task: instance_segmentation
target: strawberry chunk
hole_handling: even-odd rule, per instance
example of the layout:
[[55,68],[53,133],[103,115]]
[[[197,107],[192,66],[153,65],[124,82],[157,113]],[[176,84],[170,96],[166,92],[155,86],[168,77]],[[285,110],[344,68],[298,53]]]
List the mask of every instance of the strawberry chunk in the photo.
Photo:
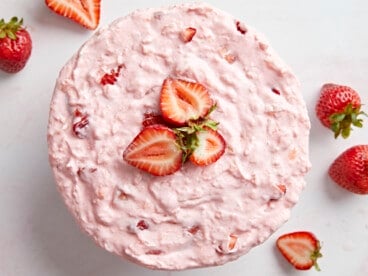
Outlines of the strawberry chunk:
[[87,28],[92,30],[96,29],[99,23],[100,17],[100,0],[55,0],[45,0],[46,5],[53,11],[58,14],[71,19],[83,26]]
[[108,85],[106,84],[114,85],[117,80],[119,76],[121,70],[124,66],[123,65],[119,65],[116,70],[114,69],[111,70],[110,73],[105,73],[101,79],[100,82],[101,85]]
[[236,21],[236,25],[237,31],[241,33],[243,35],[245,35],[247,31],[247,30],[244,24],[239,21]]
[[292,264],[296,269],[301,270],[307,270],[314,266],[317,270],[321,270],[320,269],[317,263],[318,258],[322,257],[322,254],[320,252],[320,243],[313,233],[305,231],[299,231],[285,234],[281,236],[277,239],[276,245],[277,247],[288,262]]
[[215,162],[224,154],[226,143],[224,139],[220,133],[210,128],[206,127],[201,131],[196,134],[197,138],[197,147],[193,151],[189,157],[189,160],[193,163],[200,166],[205,166],[211,164]]
[[140,220],[139,222],[138,220],[137,227],[138,229],[143,230],[147,230],[149,227],[148,223],[144,220]]
[[176,135],[174,131],[166,126],[158,125],[152,125],[143,129],[133,140],[124,151],[123,158],[127,163],[153,175],[160,176],[168,175],[173,173],[180,169],[182,164],[182,152],[176,142]]
[[143,118],[142,125],[143,127],[147,127],[151,125],[160,124],[164,125],[163,124],[165,123],[161,115],[153,112],[146,112],[144,115],[144,120]]
[[145,254],[150,255],[159,255],[163,253],[163,251],[158,249],[153,249],[146,251]]
[[182,126],[191,120],[196,120],[205,116],[206,116],[213,105],[213,101],[210,97],[208,90],[202,84],[178,79],[167,78],[163,83],[160,98],[160,106],[162,115],[165,120],[170,123],[178,126]]
[[79,110],[78,109],[75,113],[75,117],[73,121],[72,131],[74,134],[76,136],[81,139],[83,139],[87,137],[88,136],[89,116],[86,114],[81,114]]
[[233,250],[235,247],[238,239],[237,235],[233,234],[230,234],[229,237],[228,249],[231,250]]
[[193,226],[187,230],[190,234],[194,235],[198,233],[199,230],[200,232],[200,226],[196,225],[194,226]]
[[193,38],[196,33],[196,29],[192,27],[189,27],[185,29],[181,34],[181,39],[185,42],[187,43],[188,42],[192,41]]
[[279,91],[277,88],[272,88],[271,91],[276,94],[279,95],[281,95],[280,89]]
[[277,187],[280,191],[282,194],[286,194],[287,188],[284,184],[278,184]]

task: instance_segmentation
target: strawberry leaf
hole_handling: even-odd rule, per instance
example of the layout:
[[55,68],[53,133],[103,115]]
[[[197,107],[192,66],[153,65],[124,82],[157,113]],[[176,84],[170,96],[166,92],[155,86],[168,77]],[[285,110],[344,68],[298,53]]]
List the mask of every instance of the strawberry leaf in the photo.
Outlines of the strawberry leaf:
[[6,30],[6,33],[9,38],[13,40],[17,39],[16,38],[16,35],[11,31],[10,30]]
[[338,122],[336,122],[332,124],[331,127],[332,130],[335,134],[339,132],[340,127],[340,123]]
[[360,106],[355,108],[350,102],[345,108],[342,112],[332,114],[329,118],[331,123],[330,127],[334,134],[335,139],[341,135],[344,139],[348,138],[351,132],[352,128],[352,126],[355,126],[359,128],[363,127],[363,120],[358,117],[362,115],[367,116],[367,114],[360,110]]
[[17,17],[12,17],[9,22],[5,22],[4,18],[0,20],[0,38],[2,39],[6,37],[11,38],[9,39],[15,40],[17,31],[22,28],[23,23],[23,19],[21,18],[19,21]]
[[344,139],[348,138],[350,134],[351,130],[350,128],[345,128],[341,130],[341,134]]
[[213,130],[217,130],[217,126],[220,124],[218,122],[211,120],[206,120],[204,124],[204,126],[206,126],[212,129]]
[[335,122],[340,122],[344,120],[346,115],[344,114],[346,113],[339,114],[341,113],[336,113],[332,115],[330,119]]
[[212,105],[208,112],[207,117],[206,115],[207,119],[211,113],[217,108],[217,103],[216,103]]
[[353,125],[359,128],[362,128],[363,126],[362,122],[364,122],[362,120],[358,120],[354,122],[353,121]]

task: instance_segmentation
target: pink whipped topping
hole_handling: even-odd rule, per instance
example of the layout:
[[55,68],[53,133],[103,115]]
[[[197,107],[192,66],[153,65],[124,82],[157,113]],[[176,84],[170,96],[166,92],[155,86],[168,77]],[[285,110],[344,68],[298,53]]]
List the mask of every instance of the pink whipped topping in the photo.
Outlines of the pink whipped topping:
[[[64,67],[57,81],[50,112],[48,135],[50,161],[60,193],[81,227],[103,248],[147,267],[172,270],[217,265],[236,259],[264,241],[289,218],[290,212],[305,184],[304,176],[310,167],[308,156],[308,142],[310,125],[305,105],[301,97],[299,83],[289,68],[274,52],[263,37],[248,26],[229,15],[206,4],[184,4],[168,8],[140,10],[115,21],[89,39]],[[206,167],[200,167],[187,163],[175,174],[163,177],[155,177],[127,164],[122,157],[124,149],[141,130],[145,112],[159,112],[158,100],[162,81],[168,77],[198,82],[207,87],[218,106],[211,118],[219,122],[219,130],[227,142],[225,154],[215,163]],[[193,27],[196,31],[190,42],[183,39],[183,30]]]

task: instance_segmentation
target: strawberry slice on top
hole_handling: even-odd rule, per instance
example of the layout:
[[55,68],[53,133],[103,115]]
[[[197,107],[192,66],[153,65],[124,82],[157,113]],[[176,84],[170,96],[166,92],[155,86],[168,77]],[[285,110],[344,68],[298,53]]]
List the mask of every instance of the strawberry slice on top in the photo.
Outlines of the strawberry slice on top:
[[222,135],[217,131],[207,127],[204,128],[204,129],[196,133],[196,145],[194,149],[189,157],[189,160],[196,165],[202,166],[206,166],[215,162],[225,153],[226,143]]
[[182,164],[182,157],[183,153],[179,146],[177,145],[175,132],[171,129],[162,125],[151,125],[144,128],[133,140],[124,151],[123,158],[127,163],[153,175],[160,176],[168,175],[173,173],[180,169]]
[[276,242],[276,246],[289,263],[291,263],[296,269],[301,270],[307,270],[314,266],[317,271],[321,270],[320,269],[317,263],[318,258],[322,257],[322,254],[320,252],[321,247],[319,241],[313,233],[306,231],[299,231],[285,234],[279,237]]
[[201,118],[207,115],[213,105],[213,102],[206,87],[199,83],[191,82],[179,79],[168,78],[164,80],[160,97],[160,107],[163,118],[169,123],[178,126],[183,126],[189,121]]
[[71,19],[83,26],[87,28],[92,30],[96,29],[99,24],[100,18],[100,0],[45,0],[46,5],[53,11],[58,14]]

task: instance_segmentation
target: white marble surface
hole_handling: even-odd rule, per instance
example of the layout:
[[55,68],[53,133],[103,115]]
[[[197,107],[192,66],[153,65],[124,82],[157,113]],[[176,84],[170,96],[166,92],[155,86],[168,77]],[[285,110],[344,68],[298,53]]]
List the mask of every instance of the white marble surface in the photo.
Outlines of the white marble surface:
[[[312,0],[308,1],[294,0],[271,1],[267,0],[227,1],[207,0],[212,4],[232,14],[263,32],[282,58],[288,62],[300,79],[312,122],[312,128],[310,140],[312,168],[307,177],[308,184],[292,214],[292,218],[267,241],[236,261],[219,267],[179,272],[152,271],[139,267],[102,250],[80,231],[57,193],[47,159],[46,131],[48,116],[48,108],[56,78],[61,67],[92,33],[65,19],[50,13],[43,1],[15,0],[0,0],[0,17],[9,18],[14,15],[24,18],[34,42],[33,54],[26,68],[16,75],[0,74],[0,221],[0,275],[100,276],[129,275],[155,276],[254,275],[318,275],[314,270],[303,272],[296,271],[283,260],[275,249],[275,240],[282,233],[298,230],[308,230],[313,232],[322,240],[324,257],[320,260],[321,275],[368,275],[368,196],[353,195],[338,187],[329,180],[326,173],[329,165],[338,154],[350,146],[361,143],[368,143],[368,121],[365,129],[355,131],[349,140],[334,140],[331,133],[320,125],[314,114],[314,107],[321,85],[326,82],[336,82],[350,85],[359,91],[368,110],[368,3],[364,0]],[[101,26],[138,8],[171,4],[181,1],[157,1],[153,4],[148,0],[130,1],[120,1],[102,0]]]

